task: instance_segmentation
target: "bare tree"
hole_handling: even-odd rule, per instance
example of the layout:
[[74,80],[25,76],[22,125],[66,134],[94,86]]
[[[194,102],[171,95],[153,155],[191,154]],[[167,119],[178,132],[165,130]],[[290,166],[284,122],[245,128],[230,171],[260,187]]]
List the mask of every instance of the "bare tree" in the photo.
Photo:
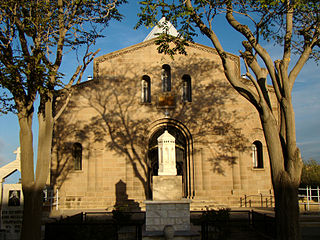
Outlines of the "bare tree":
[[[24,207],[21,239],[40,239],[41,235],[42,201],[42,191],[47,181],[49,170],[49,162],[51,158],[51,146],[54,121],[60,116],[59,112],[53,115],[52,105],[57,88],[64,89],[59,92],[67,92],[69,97],[72,93],[71,86],[75,83],[80,82],[83,73],[87,66],[98,52],[90,52],[90,46],[94,44],[97,38],[102,37],[102,32],[111,19],[121,20],[121,16],[118,10],[119,5],[124,4],[126,0],[108,0],[98,1],[94,0],[82,1],[66,1],[62,0],[54,1],[47,0],[31,1],[23,1],[8,0],[1,2],[0,9],[0,81],[1,87],[6,89],[8,94],[1,96],[1,111],[14,110],[18,116],[20,129],[21,165],[22,188],[24,195]],[[70,80],[65,85],[61,80],[63,75],[59,71],[65,52],[76,50],[84,46],[83,64],[78,66]],[[34,111],[34,104],[38,95],[40,99],[40,105],[37,112],[39,125],[38,150],[36,171],[34,174],[34,157],[32,124]],[[67,98],[65,104],[69,103]]]
[[[262,0],[254,1],[231,0],[213,1],[199,1],[183,0],[174,2],[170,1],[151,0],[140,3],[143,5],[137,27],[143,24],[149,26],[155,25],[159,11],[176,26],[180,26],[180,35],[184,40],[179,40],[164,33],[160,35],[156,42],[159,46],[159,51],[168,54],[183,53],[184,45],[188,44],[186,40],[192,40],[196,33],[194,29],[200,30],[202,34],[208,38],[216,49],[222,61],[226,76],[231,85],[256,108],[259,114],[269,153],[276,206],[275,207],[277,234],[277,239],[300,239],[299,220],[299,209],[297,191],[300,181],[302,162],[299,150],[296,143],[295,122],[291,93],[295,81],[299,73],[308,59],[313,58],[318,59],[320,27],[319,9],[320,5],[318,1],[293,1],[289,0],[277,1]],[[230,60],[216,34],[214,20],[220,13],[227,19],[227,24],[240,33],[247,40],[242,43],[246,51],[240,52],[247,70],[246,75],[251,81],[255,88],[251,89],[240,81],[234,70]],[[263,40],[273,41],[275,45],[282,47],[282,59],[273,60],[268,52],[262,45]],[[279,111],[273,111],[266,85],[268,75],[269,76],[277,98]],[[293,53],[297,55],[297,61],[292,63]]]

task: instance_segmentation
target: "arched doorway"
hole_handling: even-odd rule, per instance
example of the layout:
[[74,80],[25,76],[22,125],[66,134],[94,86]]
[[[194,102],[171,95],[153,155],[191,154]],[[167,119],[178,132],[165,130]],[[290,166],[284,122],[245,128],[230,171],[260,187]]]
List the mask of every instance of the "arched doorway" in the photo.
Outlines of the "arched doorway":
[[152,198],[152,177],[158,175],[158,144],[157,140],[159,136],[163,134],[166,129],[175,139],[176,148],[175,146],[176,155],[176,161],[177,175],[182,176],[183,184],[183,191],[184,197],[190,197],[190,160],[189,162],[190,156],[190,151],[188,138],[187,138],[185,133],[173,124],[165,123],[167,124],[159,124],[152,134],[149,139],[148,153],[148,157],[149,165],[148,172],[149,192],[150,190],[149,198]]

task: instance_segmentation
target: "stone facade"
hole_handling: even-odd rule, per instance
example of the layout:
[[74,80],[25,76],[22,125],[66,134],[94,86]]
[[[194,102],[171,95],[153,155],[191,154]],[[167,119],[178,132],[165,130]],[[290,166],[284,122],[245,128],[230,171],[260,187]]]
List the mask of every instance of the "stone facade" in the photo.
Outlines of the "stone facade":
[[[50,183],[55,189],[59,189],[59,205],[57,214],[65,214],[89,211],[110,211],[116,206],[132,207],[132,209],[145,209],[144,200],[152,199],[153,177],[158,175],[157,162],[157,138],[166,130],[176,138],[176,160],[177,174],[182,177],[183,197],[193,199],[191,209],[203,209],[207,206],[239,206],[241,196],[248,195],[271,194],[272,189],[269,160],[263,133],[256,109],[234,90],[226,79],[221,61],[215,49],[191,42],[187,49],[187,55],[178,55],[173,58],[158,53],[154,40],[144,42],[94,59],[94,79],[75,86],[69,103],[55,126],[53,144]],[[258,169],[253,164],[252,144],[257,141],[261,144],[261,164]],[[163,70],[170,72],[170,88],[163,90]],[[238,56],[227,54],[234,62],[234,71],[240,76],[240,61]],[[66,96],[60,96],[56,102],[56,112],[64,105]],[[274,111],[277,111],[275,96],[271,94]],[[253,87],[248,79],[241,79],[244,83]],[[184,89],[189,86],[189,92]]]

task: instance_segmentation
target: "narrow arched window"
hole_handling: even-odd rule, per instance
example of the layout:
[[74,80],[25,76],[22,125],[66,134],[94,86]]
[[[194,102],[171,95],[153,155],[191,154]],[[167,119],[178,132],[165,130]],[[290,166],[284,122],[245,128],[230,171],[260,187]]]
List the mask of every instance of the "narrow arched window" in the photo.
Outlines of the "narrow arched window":
[[170,92],[171,90],[171,69],[169,65],[165,64],[162,67],[161,76],[162,84],[162,88],[163,92]]
[[263,168],[263,152],[262,143],[259,141],[255,141],[252,145],[252,153],[253,167],[256,168]]
[[151,81],[149,76],[145,75],[142,77],[141,86],[141,102],[144,103],[150,103],[151,101]]
[[74,170],[82,170],[82,145],[79,143],[74,143],[73,146],[73,152],[74,166]]
[[182,80],[182,100],[185,102],[191,102],[192,100],[191,82],[191,77],[188,75],[183,75]]

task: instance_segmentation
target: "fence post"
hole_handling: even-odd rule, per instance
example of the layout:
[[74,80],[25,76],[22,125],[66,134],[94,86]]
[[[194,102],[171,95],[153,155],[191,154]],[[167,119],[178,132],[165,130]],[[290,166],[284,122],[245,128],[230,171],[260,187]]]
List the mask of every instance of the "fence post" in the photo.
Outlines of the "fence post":
[[56,195],[56,210],[58,210],[59,198],[59,192],[57,188]]
[[53,208],[53,204],[54,190],[51,191],[51,189],[49,193],[48,191],[48,197],[50,200],[49,205],[50,203],[50,212]]
[[320,208],[320,200],[319,191],[319,189],[320,191],[319,186],[317,186],[317,203],[319,210]]
[[260,195],[261,207],[263,207],[263,196],[261,192]]
[[266,198],[266,207],[268,207],[268,198]]
[[245,195],[244,199],[245,197],[245,207],[247,207],[247,196]]
[[308,185],[306,189],[307,193],[307,209],[309,212],[309,187]]

